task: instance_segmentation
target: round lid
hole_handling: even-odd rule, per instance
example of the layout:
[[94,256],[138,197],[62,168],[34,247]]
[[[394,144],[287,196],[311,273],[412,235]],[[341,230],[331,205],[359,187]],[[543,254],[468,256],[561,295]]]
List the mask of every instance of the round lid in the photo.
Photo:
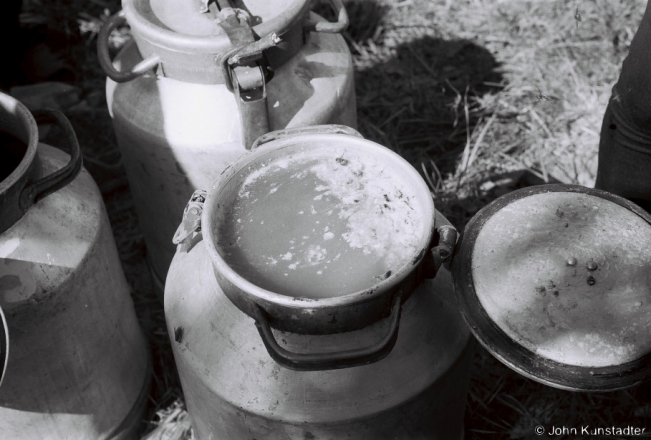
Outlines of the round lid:
[[275,34],[282,41],[275,47],[268,47],[264,52],[272,69],[276,69],[299,50],[303,43],[303,25],[311,4],[306,0],[123,0],[123,11],[143,59],[156,60],[158,75],[189,82],[206,84],[225,83],[220,57],[234,48],[248,45],[271,34]]
[[[146,0],[135,4],[142,3],[141,10],[145,12],[147,18],[153,23],[159,24],[179,34],[194,36],[212,36],[219,35],[227,37],[223,27],[219,25],[221,18],[219,13],[222,9],[230,7],[243,11],[248,18],[251,26],[265,23],[264,27],[269,32],[282,30],[283,22],[290,18],[293,12],[301,9],[308,2],[304,0],[221,0],[217,1],[201,0]],[[148,3],[149,9],[143,4]]]
[[537,381],[560,388],[578,390],[612,390],[632,385],[651,376],[651,216],[631,202],[603,191],[568,185],[546,185],[516,191],[500,198],[480,211],[467,225],[453,260],[455,287],[459,295],[461,309],[477,339],[494,355],[509,367]]

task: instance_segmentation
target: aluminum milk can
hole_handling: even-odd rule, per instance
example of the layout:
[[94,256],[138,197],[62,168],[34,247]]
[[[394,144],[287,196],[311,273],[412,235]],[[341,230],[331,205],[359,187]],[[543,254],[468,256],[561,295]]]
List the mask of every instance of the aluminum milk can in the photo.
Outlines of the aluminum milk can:
[[[148,348],[137,322],[128,286],[124,277],[101,195],[90,175],[82,167],[82,157],[73,129],[62,114],[52,111],[34,112],[37,121],[57,124],[65,133],[71,155],[39,142],[36,121],[24,106],[9,96],[0,93],[0,288],[0,306],[6,317],[9,336],[8,362],[0,391],[0,437],[13,440],[34,439],[133,439],[139,426],[148,394],[150,370]],[[6,344],[0,343],[0,359],[6,355]]]
[[[107,99],[148,252],[148,262],[160,294],[175,248],[169,240],[181,220],[183,208],[194,190],[209,187],[222,170],[248,149],[257,137],[271,130],[329,123],[357,126],[352,61],[344,40],[339,34],[349,22],[341,0],[330,1],[338,16],[338,23],[329,23],[310,11],[309,0],[123,0],[123,11],[111,19],[102,30],[98,42],[99,57],[107,76]],[[130,25],[134,40],[111,62],[108,55],[108,34],[124,21]]]
[[165,290],[165,311],[169,333],[195,435],[199,439],[261,438],[270,439],[461,439],[470,359],[468,344],[469,330],[500,361],[526,377],[557,388],[581,391],[615,390],[636,384],[651,376],[651,216],[629,201],[603,191],[571,185],[546,185],[520,190],[501,197],[474,216],[460,237],[434,207],[426,184],[409,164],[390,150],[363,139],[349,127],[323,126],[272,132],[257,139],[249,153],[237,159],[217,180],[208,192],[197,191],[188,204],[176,236],[180,243],[169,272]]
[[[165,286],[166,321],[196,439],[409,439],[461,439],[471,356],[468,330],[458,310],[449,273],[442,267],[434,281],[422,261],[434,235],[453,228],[435,209],[426,185],[415,169],[395,153],[363,138],[347,127],[323,126],[272,133],[261,138],[253,151],[239,158],[222,174],[204,199],[199,193],[189,205],[180,229],[185,239],[174,258]],[[240,264],[228,260],[227,254],[251,246],[276,289],[254,283]],[[230,211],[230,202],[239,197],[261,207],[259,212]],[[271,197],[285,192],[284,197],[305,201],[304,207],[289,207]],[[202,209],[199,234],[187,229],[198,209]],[[251,225],[251,229],[232,233],[223,223],[230,218],[236,225]],[[312,170],[324,164],[315,182]],[[367,221],[373,225],[365,230],[357,227]]]

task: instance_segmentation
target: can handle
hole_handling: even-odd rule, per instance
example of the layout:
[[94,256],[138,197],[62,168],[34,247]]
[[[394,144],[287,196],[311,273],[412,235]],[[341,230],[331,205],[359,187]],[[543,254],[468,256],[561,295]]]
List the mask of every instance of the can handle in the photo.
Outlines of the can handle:
[[109,78],[118,83],[122,83],[130,81],[142,75],[147,71],[157,66],[160,62],[160,58],[156,55],[152,55],[140,62],[130,70],[122,72],[115,69],[109,54],[109,47],[108,42],[110,34],[118,27],[126,23],[126,19],[124,15],[124,11],[120,11],[109,18],[101,28],[98,34],[97,51],[100,65]]
[[348,27],[349,23],[348,15],[344,6],[341,0],[328,0],[329,4],[338,16],[337,22],[333,23],[330,22],[316,21],[308,19],[303,27],[308,31],[323,33],[341,33]]
[[0,319],[1,323],[0,330],[0,387],[4,378],[8,362],[9,348],[9,332],[7,322],[1,307],[0,308]]
[[20,205],[21,209],[26,210],[43,198],[67,185],[77,176],[81,169],[83,160],[79,144],[76,135],[72,126],[66,117],[60,111],[49,109],[43,109],[32,112],[37,124],[50,123],[54,123],[60,127],[63,132],[69,146],[71,159],[64,167],[26,186],[21,193],[20,198]]
[[279,346],[272,332],[265,312],[259,305],[254,304],[255,325],[269,354],[277,363],[286,368],[298,371],[319,371],[339,369],[365,365],[381,360],[391,352],[397,341],[401,311],[402,292],[398,292],[393,298],[390,318],[390,327],[387,334],[380,340],[372,345],[366,347],[336,352],[320,353],[299,353],[291,352]]
[[320,125],[305,127],[300,127],[278,130],[267,133],[255,140],[250,149],[252,151],[264,144],[282,138],[310,134],[344,134],[364,138],[357,130],[344,125],[326,124],[324,125]]

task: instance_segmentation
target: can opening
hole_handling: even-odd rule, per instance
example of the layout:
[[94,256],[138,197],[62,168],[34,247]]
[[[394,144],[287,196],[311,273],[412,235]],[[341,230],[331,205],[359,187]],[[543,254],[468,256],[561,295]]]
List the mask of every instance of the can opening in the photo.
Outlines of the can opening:
[[425,204],[417,186],[383,159],[355,148],[328,145],[328,148],[301,148],[288,155],[253,162],[229,181],[212,228],[217,239],[217,251],[231,268],[248,281],[266,290],[293,297],[319,299],[337,297],[369,289],[403,271],[421,251],[430,233],[431,221]]

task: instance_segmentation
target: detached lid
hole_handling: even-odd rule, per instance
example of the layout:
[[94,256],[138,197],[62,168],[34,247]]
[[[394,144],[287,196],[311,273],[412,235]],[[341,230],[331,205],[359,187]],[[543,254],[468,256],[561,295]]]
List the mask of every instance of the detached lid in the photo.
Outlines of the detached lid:
[[546,185],[517,191],[500,198],[480,211],[468,224],[458,246],[453,262],[453,272],[461,309],[475,336],[486,349],[509,367],[528,377],[548,385],[571,390],[610,390],[626,387],[642,381],[651,375],[651,216],[629,201],[603,191],[568,185]]
[[303,42],[303,23],[306,19],[310,4],[308,0],[123,0],[123,8],[126,19],[131,28],[139,50],[144,59],[158,59],[158,74],[185,81],[205,84],[224,83],[220,57],[234,48],[245,45],[271,34],[281,38],[282,42],[267,53],[271,67],[276,68],[299,50]]

